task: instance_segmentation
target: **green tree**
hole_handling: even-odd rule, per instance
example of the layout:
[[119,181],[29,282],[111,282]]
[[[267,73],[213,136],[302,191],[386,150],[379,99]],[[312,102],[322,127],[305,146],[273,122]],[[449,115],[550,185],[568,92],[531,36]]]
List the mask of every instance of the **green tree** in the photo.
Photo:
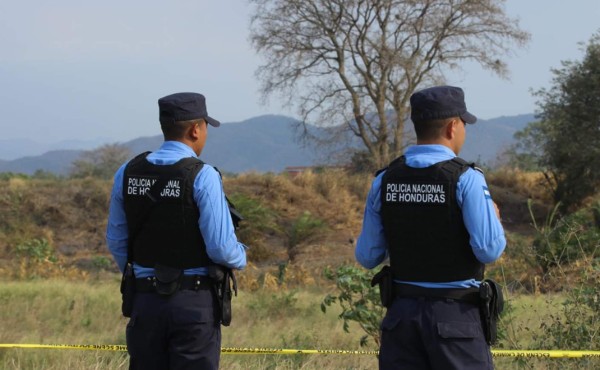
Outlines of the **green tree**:
[[585,54],[582,61],[564,61],[561,68],[552,70],[553,76],[551,88],[538,90],[535,95],[540,98],[538,105],[541,110],[538,115],[539,121],[530,125],[516,136],[519,141],[516,152],[523,157],[535,158],[536,163],[544,169],[554,194],[554,200],[561,203],[561,210],[566,211],[580,204],[583,199],[594,193],[600,184],[600,119],[600,47],[600,33],[592,36],[585,49]]
[[520,29],[517,20],[509,18],[504,11],[504,0],[250,0],[255,5],[251,25],[251,41],[254,48],[264,57],[265,62],[257,71],[265,98],[276,92],[281,93],[290,105],[298,108],[302,117],[305,137],[311,137],[306,121],[330,128],[331,136],[323,140],[330,146],[334,143],[347,143],[348,137],[340,134],[340,130],[356,136],[370,155],[375,168],[380,168],[403,152],[406,141],[404,137],[404,124],[408,117],[410,96],[417,88],[442,83],[447,70],[460,68],[462,62],[473,61],[501,76],[507,76],[507,67],[503,59],[514,50],[514,45],[525,45],[530,35]]
[[93,150],[83,152],[79,159],[73,162],[70,174],[72,178],[79,178],[92,177],[106,179],[111,179],[117,169],[125,162],[129,159],[131,155],[129,149],[120,144],[107,144]]

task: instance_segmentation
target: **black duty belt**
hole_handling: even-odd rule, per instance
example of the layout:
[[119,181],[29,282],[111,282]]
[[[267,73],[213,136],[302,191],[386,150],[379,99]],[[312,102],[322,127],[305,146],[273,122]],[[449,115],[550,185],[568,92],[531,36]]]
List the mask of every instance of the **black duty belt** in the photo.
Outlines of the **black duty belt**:
[[[212,279],[206,276],[194,275],[185,275],[181,278],[181,282],[179,290],[201,290],[210,289],[212,286]],[[135,290],[138,292],[154,292],[156,288],[156,277],[148,277],[146,278],[139,278],[135,279]]]
[[449,299],[479,305],[480,300],[479,295],[479,288],[427,288],[409,284],[399,284],[395,283],[394,288],[396,297],[413,297],[418,298],[420,297],[438,299]]

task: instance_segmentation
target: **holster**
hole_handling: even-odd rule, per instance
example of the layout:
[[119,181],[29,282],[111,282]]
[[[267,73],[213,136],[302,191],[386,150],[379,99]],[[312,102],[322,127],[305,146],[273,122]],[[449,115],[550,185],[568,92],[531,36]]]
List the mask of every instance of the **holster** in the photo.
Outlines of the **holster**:
[[[231,302],[234,293],[237,297],[237,282],[232,269],[219,265],[210,265],[208,268],[209,276],[214,282],[213,287],[215,291],[219,305],[220,310],[221,322],[222,326],[229,326],[232,319],[232,309]],[[233,291],[232,288],[232,283],[233,285]]]
[[486,340],[489,345],[497,344],[497,324],[499,316],[504,308],[504,300],[501,288],[496,282],[490,279],[486,279],[481,282],[479,293],[480,293],[480,311],[484,333]]
[[167,266],[156,264],[154,268],[155,272],[156,284],[156,292],[160,295],[167,296],[171,295],[180,289],[181,283],[181,279],[183,275],[183,270]]
[[124,270],[120,287],[120,291],[122,295],[122,314],[126,317],[130,317],[132,312],[133,306],[133,301],[135,293],[135,278],[132,263],[127,263]]
[[371,286],[379,285],[380,297],[382,305],[387,308],[391,306],[393,302],[394,298],[394,290],[392,270],[391,270],[390,266],[386,265],[376,274],[374,276],[371,281]]

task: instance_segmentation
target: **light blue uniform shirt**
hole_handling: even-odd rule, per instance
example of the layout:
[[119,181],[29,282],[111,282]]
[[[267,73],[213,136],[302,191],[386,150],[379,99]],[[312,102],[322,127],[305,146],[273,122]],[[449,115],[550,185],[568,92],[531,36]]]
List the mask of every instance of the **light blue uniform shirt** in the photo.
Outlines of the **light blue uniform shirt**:
[[[457,186],[457,202],[462,211],[464,224],[470,236],[470,244],[475,257],[482,263],[490,263],[498,259],[504,250],[506,241],[503,228],[498,218],[483,174],[470,168],[460,176]],[[381,182],[384,171],[374,179],[366,201],[362,230],[357,242],[355,253],[357,261],[366,268],[371,269],[383,262],[388,256],[388,246],[384,235],[382,221],[380,213],[381,207]],[[407,166],[418,168],[424,168],[456,157],[455,153],[447,147],[442,145],[416,145],[410,147],[405,153]],[[396,281],[432,288],[456,288],[479,287],[479,282],[474,279],[448,282],[441,283],[419,282],[410,282]]]
[[[193,197],[200,211],[199,228],[204,239],[208,256],[214,263],[236,269],[242,269],[246,264],[246,246],[239,242],[235,234],[233,225],[223,190],[221,178],[217,171],[210,165],[205,164],[194,181],[193,192]],[[126,164],[123,164],[115,174],[109,210],[109,215],[106,236],[108,247],[120,269],[123,273],[127,260],[128,230],[124,207],[123,194],[123,177]],[[153,164],[160,165],[169,165],[187,157],[197,157],[192,148],[180,142],[174,141],[165,141],[159,150],[148,155],[147,160]],[[136,277],[141,278],[154,275],[154,269],[140,266],[134,263],[134,270]],[[185,275],[207,275],[207,268],[200,268],[185,269]]]

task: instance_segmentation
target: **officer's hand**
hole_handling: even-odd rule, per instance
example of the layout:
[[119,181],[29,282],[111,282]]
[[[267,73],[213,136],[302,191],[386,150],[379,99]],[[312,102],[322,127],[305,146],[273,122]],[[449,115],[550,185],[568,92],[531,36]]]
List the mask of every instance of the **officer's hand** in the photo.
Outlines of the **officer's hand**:
[[502,221],[502,218],[501,218],[499,209],[497,205],[494,201],[492,201],[493,203],[494,209],[497,216],[500,221]]

